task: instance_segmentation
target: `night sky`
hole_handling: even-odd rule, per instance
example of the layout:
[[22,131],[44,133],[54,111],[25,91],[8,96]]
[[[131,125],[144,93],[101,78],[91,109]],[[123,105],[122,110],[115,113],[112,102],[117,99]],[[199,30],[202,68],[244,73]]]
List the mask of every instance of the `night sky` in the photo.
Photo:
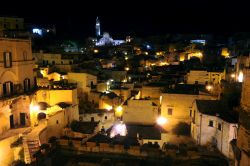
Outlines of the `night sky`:
[[248,24],[250,17],[246,4],[240,2],[236,4],[229,1],[220,0],[220,3],[209,0],[191,1],[186,0],[164,1],[164,2],[156,0],[152,1],[137,1],[123,0],[106,3],[108,2],[100,1],[91,1],[87,4],[86,0],[81,2],[68,1],[68,3],[60,1],[56,2],[46,1],[37,1],[32,4],[32,7],[27,7],[20,2],[13,8],[7,8],[1,11],[2,15],[12,15],[24,17],[26,22],[48,25],[55,25],[59,34],[68,35],[74,37],[81,38],[90,36],[94,36],[95,17],[99,16],[101,23],[101,30],[108,32],[115,38],[120,38],[129,35],[136,36],[163,35],[169,33],[226,33],[242,31],[249,31],[250,27]]

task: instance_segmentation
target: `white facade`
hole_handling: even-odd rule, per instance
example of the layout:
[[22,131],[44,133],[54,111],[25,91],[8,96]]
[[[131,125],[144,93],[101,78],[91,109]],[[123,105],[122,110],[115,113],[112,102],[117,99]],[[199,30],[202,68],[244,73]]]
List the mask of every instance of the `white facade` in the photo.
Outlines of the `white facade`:
[[231,159],[235,158],[234,157],[232,149],[230,143],[230,141],[237,138],[237,132],[238,124],[236,123],[230,123],[222,119],[218,116],[207,115],[202,113],[198,110],[196,104],[193,109],[192,116],[191,130],[191,134],[192,138],[196,141],[197,144],[204,146],[214,145],[222,154]]
[[110,128],[113,124],[115,120],[114,113],[115,112],[110,111],[110,112],[102,110],[100,110],[100,111],[92,113],[85,113],[80,115],[80,121],[87,122],[93,121],[97,122],[99,121],[100,123],[98,124],[102,127],[103,126],[105,130]]
[[205,85],[206,84],[219,84],[223,78],[224,80],[225,78],[225,71],[219,72],[211,72],[204,70],[191,70],[187,75],[187,84],[194,84],[196,83]]

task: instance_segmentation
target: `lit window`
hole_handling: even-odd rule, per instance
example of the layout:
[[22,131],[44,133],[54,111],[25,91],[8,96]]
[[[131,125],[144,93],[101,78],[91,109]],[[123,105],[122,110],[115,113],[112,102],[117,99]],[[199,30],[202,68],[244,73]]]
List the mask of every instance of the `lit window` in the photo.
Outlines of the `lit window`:
[[213,127],[213,121],[211,119],[209,122],[209,126],[212,127]]

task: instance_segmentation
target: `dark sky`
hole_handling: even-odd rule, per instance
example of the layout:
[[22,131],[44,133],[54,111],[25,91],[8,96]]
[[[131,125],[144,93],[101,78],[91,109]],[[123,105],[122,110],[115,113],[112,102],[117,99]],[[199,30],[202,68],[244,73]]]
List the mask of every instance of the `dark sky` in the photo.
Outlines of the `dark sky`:
[[131,0],[101,1],[90,1],[82,0],[81,2],[65,1],[52,2],[52,1],[35,1],[26,6],[21,2],[2,11],[3,15],[14,15],[24,17],[26,22],[31,22],[41,24],[56,25],[58,33],[72,36],[80,38],[94,35],[95,18],[99,16],[101,23],[101,30],[109,32],[114,38],[121,37],[128,35],[148,36],[149,35],[163,35],[167,33],[183,33],[187,32],[194,33],[224,33],[242,31],[249,31],[250,27],[248,23],[250,19],[250,15],[247,8],[248,5],[241,2],[235,3],[231,3],[230,1],[218,0],[220,2],[214,2],[211,0],[174,0],[170,1],[166,0],[142,1]]

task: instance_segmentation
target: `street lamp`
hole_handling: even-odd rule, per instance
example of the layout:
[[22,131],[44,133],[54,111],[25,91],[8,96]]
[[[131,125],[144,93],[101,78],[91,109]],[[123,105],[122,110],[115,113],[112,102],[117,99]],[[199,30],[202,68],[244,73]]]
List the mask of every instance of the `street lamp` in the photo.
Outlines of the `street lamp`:
[[120,117],[122,114],[122,110],[123,110],[122,106],[119,106],[117,107],[115,113],[116,111],[116,115]]
[[40,109],[39,105],[35,105],[31,104],[30,107],[30,111],[38,112]]
[[238,82],[243,82],[243,72],[241,70],[238,77]]
[[113,109],[113,107],[109,105],[105,108],[109,111]]
[[167,119],[161,116],[159,118],[158,116],[156,123],[157,121],[157,124],[161,126],[166,124],[168,122]]
[[207,85],[206,88],[208,91],[211,91],[213,87],[211,86],[213,85]]

